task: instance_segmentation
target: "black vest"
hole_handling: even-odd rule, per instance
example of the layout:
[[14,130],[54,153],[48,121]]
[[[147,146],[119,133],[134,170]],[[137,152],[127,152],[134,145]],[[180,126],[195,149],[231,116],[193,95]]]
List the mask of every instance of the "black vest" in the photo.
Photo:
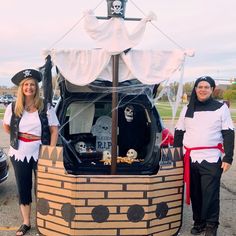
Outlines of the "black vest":
[[[21,118],[22,117],[17,117],[14,112],[15,103],[12,103],[12,115],[10,123],[10,144],[13,148],[17,150],[19,145],[18,141],[19,125]],[[41,136],[41,140],[42,144],[47,145],[51,144],[50,143],[50,133],[47,116],[45,109],[44,109],[39,113],[39,117],[41,122],[41,131],[42,129]]]

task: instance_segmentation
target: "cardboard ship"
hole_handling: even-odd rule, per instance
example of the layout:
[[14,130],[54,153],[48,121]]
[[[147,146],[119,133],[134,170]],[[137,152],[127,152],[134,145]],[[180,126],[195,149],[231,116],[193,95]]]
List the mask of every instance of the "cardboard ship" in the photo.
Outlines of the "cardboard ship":
[[42,235],[49,236],[83,236],[87,235],[102,236],[108,235],[121,236],[131,235],[136,236],[140,235],[145,236],[164,236],[177,235],[180,229],[182,222],[183,200],[183,162],[181,158],[181,153],[176,149],[172,148],[171,151],[172,160],[167,164],[161,166],[157,174],[149,176],[141,175],[75,175],[67,174],[64,168],[63,161],[63,147],[58,147],[42,146],[38,166],[37,189],[37,224],[38,230]]
[[[58,106],[57,114],[60,119],[61,127],[61,145],[56,147],[42,146],[38,163],[37,184],[37,227],[40,234],[47,236],[138,236],[173,236],[178,234],[182,224],[183,200],[184,191],[182,154],[179,149],[168,147],[165,153],[161,147],[158,138],[162,130],[160,117],[155,108],[155,90],[161,82],[168,81],[172,74],[182,68],[186,57],[192,54],[182,50],[165,51],[145,50],[138,50],[134,48],[141,40],[145,30],[146,24],[152,20],[151,16],[140,20],[138,27],[130,35],[125,27],[124,19],[124,12],[126,0],[119,1],[107,0],[109,13],[106,22],[101,26],[89,10],[84,16],[87,33],[96,41],[96,49],[86,50],[50,50],[45,52],[48,61],[45,65],[45,74],[49,71],[46,66],[51,64],[51,59],[59,72],[61,97],[61,102]],[[78,116],[74,123],[77,129],[83,116],[86,123],[85,129],[90,125],[88,131],[78,132],[74,135],[88,133],[91,137],[91,126],[103,115],[112,119],[112,128],[108,148],[112,145],[111,150],[111,171],[97,163],[83,161],[78,159],[79,142],[87,140],[75,139],[73,142],[73,135],[69,135],[65,128],[69,121]],[[149,132],[149,141],[145,144],[140,143],[140,148],[146,148],[142,163],[123,167],[116,163],[118,152],[117,147],[122,150],[121,140],[122,129],[118,114],[118,110],[129,103],[137,107],[145,117],[144,123]],[[73,110],[77,114],[66,117],[70,110],[70,105],[73,101],[76,105]],[[84,111],[86,107],[93,115],[78,115],[78,110]],[[104,100],[107,93],[106,88],[107,84],[112,94],[110,100]],[[124,138],[128,136],[128,128],[123,128]],[[86,94],[81,92],[87,85],[90,90]],[[92,102],[88,100],[82,100],[88,97],[95,98]],[[146,134],[140,132],[140,137],[146,138]],[[105,111],[100,114],[101,103]],[[137,125],[136,131],[145,125]],[[139,141],[139,137],[133,132],[135,139]],[[103,95],[101,88],[104,84],[105,91]],[[106,107],[111,108],[108,113],[105,113]],[[97,143],[102,140],[96,136]],[[47,81],[46,88],[50,88]],[[71,148],[70,143],[76,146]],[[129,88],[137,88],[135,91]],[[45,92],[45,96],[51,93]],[[102,103],[97,102],[100,98]],[[123,87],[123,92],[119,86]]]

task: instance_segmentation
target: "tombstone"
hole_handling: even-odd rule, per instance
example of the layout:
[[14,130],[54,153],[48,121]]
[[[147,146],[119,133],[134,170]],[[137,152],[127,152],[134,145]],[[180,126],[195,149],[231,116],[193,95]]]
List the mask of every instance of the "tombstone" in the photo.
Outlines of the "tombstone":
[[104,152],[102,151],[108,150],[111,152],[112,143],[111,140],[112,121],[112,118],[108,116],[102,116],[97,119],[95,124],[92,128],[92,132],[93,136],[96,136],[96,150],[99,151]]

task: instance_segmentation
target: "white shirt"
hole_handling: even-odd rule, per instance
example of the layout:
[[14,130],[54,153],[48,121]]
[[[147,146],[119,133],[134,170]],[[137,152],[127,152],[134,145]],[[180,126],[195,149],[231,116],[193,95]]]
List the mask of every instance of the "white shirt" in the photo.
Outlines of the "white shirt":
[[[41,140],[29,142],[26,142],[19,140],[19,145],[18,150],[17,150],[10,146],[9,152],[9,156],[15,156],[15,160],[19,160],[23,162],[26,157],[28,163],[32,157],[36,161],[38,160],[39,152],[39,147],[41,143]],[[39,117],[38,111],[32,112],[32,113],[25,111],[24,111],[21,119],[19,125],[19,132],[26,133],[38,136],[41,136],[41,123]],[[47,110],[47,115],[49,126],[58,126],[59,124],[58,120],[53,107],[52,107]],[[6,109],[4,116],[3,122],[7,125],[10,125],[10,123],[12,115],[12,106],[13,105],[9,104]]]
[[[187,109],[187,104],[181,112],[180,117],[176,125],[175,129],[185,131],[183,141],[183,145],[189,148],[198,147],[213,146],[217,146],[218,143],[222,143],[223,139],[221,131],[223,130],[234,129],[234,126],[230,114],[228,107],[224,104],[218,109],[214,111],[194,111],[194,118],[184,117]],[[203,149],[201,150],[192,150],[190,155],[193,162],[197,162],[201,163],[203,160],[207,160],[207,161],[212,163],[218,161],[219,157],[221,157],[221,153],[219,149]]]

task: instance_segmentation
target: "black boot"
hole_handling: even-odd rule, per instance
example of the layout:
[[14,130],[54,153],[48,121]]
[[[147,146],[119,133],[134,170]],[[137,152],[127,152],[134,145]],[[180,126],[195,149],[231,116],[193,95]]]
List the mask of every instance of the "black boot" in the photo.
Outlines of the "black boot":
[[195,221],[193,228],[191,230],[191,234],[195,235],[199,235],[204,231],[205,231],[206,224],[204,223],[196,223]]
[[208,224],[207,223],[206,228],[205,236],[217,236],[217,234],[218,224]]

